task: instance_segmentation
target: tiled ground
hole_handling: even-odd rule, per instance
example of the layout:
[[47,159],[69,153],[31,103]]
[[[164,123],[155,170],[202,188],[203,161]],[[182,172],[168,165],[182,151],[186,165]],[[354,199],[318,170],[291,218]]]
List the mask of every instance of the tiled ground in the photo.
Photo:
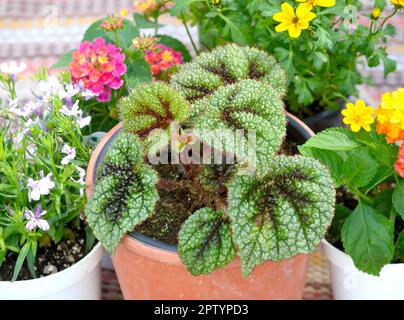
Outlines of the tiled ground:
[[[108,13],[118,12],[122,8],[130,8],[133,0],[4,0],[0,0],[0,63],[5,60],[15,60],[27,62],[29,66],[26,77],[37,68],[42,65],[51,66],[61,54],[70,49],[75,47],[80,40],[85,29],[94,20]],[[389,45],[389,52],[398,62],[398,71],[384,80],[382,68],[376,68],[362,71],[366,75],[371,75],[376,85],[372,88],[366,87],[361,88],[361,97],[376,106],[382,92],[388,90],[404,86],[404,13],[394,19],[392,23],[397,27],[397,36]],[[330,299],[329,278],[327,263],[318,251],[312,255],[305,294],[305,299]],[[122,299],[115,273],[106,269],[103,272],[103,299]],[[161,32],[173,35],[188,43],[185,30],[178,21],[174,20],[167,16],[162,21],[168,25]],[[19,87],[24,95],[30,94],[25,81]],[[365,10],[370,11],[370,1],[365,1]],[[195,28],[191,32],[196,36]]]

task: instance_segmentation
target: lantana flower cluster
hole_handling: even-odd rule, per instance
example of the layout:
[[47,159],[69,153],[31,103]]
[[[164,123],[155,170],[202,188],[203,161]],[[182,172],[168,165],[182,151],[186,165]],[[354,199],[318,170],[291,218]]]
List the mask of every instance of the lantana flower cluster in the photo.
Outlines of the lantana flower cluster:
[[396,91],[390,93],[386,93],[382,96],[381,105],[376,109],[377,127],[377,132],[380,134],[385,134],[389,142],[395,142],[404,139],[404,88],[401,88]]
[[[404,102],[404,88],[400,88],[393,92],[388,92],[382,95],[381,103],[375,112],[376,117],[376,132],[379,134],[384,134],[388,143],[396,143],[401,142],[400,148],[397,161],[394,166],[397,173],[402,177],[404,177]],[[355,105],[351,103],[347,104],[345,109],[341,112],[344,117],[343,122],[351,127],[352,132],[359,132],[362,128],[366,131],[371,131],[370,125],[375,122],[373,117],[374,109],[370,106],[366,106],[365,102],[361,100],[358,100]]]
[[77,84],[80,83],[87,89],[91,91],[98,96],[98,102],[105,102],[110,100],[111,93],[111,89],[118,90],[124,83],[121,77],[126,73],[126,65],[124,64],[125,56],[119,48],[112,44],[107,44],[103,38],[96,38],[93,42],[85,41],[81,43],[79,49],[72,54],[73,60],[70,64],[69,67],[73,83]]
[[150,64],[153,76],[157,75],[168,70],[168,69],[180,64],[184,63],[182,54],[178,51],[176,51],[162,44],[156,44],[150,49],[145,49],[145,57],[146,61]]

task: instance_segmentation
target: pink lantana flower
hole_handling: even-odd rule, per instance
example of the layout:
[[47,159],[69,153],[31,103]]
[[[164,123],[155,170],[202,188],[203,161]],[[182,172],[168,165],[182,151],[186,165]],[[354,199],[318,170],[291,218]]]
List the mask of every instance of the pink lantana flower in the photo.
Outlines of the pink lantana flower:
[[93,42],[85,41],[81,43],[79,49],[72,54],[73,60],[69,66],[73,83],[81,83],[87,89],[95,93],[98,97],[98,101],[105,102],[110,100],[111,89],[119,89],[123,84],[121,77],[126,71],[126,66],[124,63],[125,56],[119,48],[112,44],[107,44],[103,38],[96,38]]
[[166,46],[166,45],[161,44],[154,45],[152,49],[145,49],[146,54],[145,59],[150,65],[153,76],[157,76],[160,73],[164,72],[173,67],[180,64],[184,64],[182,53]]

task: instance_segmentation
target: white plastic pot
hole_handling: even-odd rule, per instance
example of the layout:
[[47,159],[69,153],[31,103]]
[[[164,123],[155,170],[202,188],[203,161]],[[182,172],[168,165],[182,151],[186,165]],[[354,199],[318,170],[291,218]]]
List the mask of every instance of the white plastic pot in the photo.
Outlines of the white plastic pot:
[[322,250],[329,262],[330,267],[331,285],[334,299],[339,300],[404,300],[404,264],[391,264],[384,266],[379,276],[372,276],[358,270],[354,265],[352,258],[340,250],[333,246],[324,239],[322,242]]
[[0,300],[15,299],[25,299],[74,300],[99,300],[101,297],[101,270],[100,263],[103,253],[103,248],[99,242],[88,255],[72,266],[60,272],[41,278],[31,280],[10,282],[8,281],[0,281]]

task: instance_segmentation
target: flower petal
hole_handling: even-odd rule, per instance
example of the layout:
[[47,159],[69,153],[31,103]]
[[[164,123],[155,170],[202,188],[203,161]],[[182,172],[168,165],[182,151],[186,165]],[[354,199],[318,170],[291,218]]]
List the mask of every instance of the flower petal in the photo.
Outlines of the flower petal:
[[293,38],[298,38],[301,34],[301,29],[296,26],[296,24],[292,24],[289,28],[288,30],[289,34],[290,37]]

